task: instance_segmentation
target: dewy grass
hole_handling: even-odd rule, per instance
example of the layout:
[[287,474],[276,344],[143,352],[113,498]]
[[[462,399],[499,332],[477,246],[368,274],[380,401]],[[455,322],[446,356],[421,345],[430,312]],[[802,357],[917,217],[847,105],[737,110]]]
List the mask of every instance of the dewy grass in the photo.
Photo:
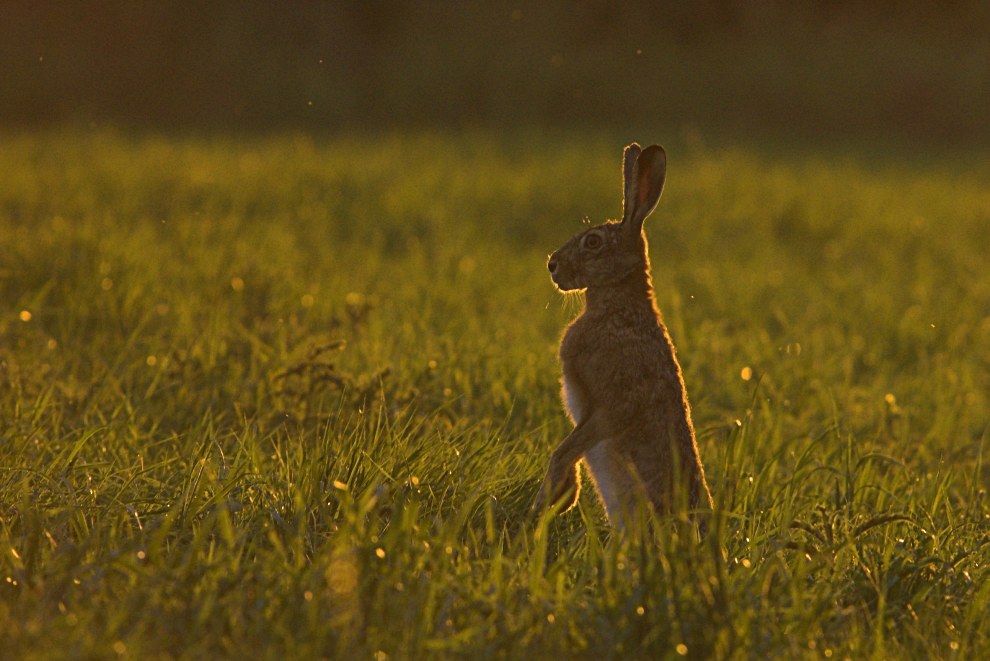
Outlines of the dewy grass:
[[907,161],[879,156],[686,147],[671,138],[668,189],[648,230],[657,295],[679,352],[718,514],[710,540],[699,546],[673,522],[654,522],[614,536],[590,493],[564,516],[536,519],[528,509],[550,449],[568,430],[558,399],[556,342],[575,305],[555,293],[543,268],[547,252],[581,225],[619,212],[618,153],[624,143],[665,136],[549,136],[468,134],[312,139],[298,134],[239,140],[123,136],[112,132],[52,131],[3,136],[0,214],[0,642],[10,658],[112,657],[411,658],[980,658],[990,654],[986,440],[990,409],[990,282],[984,272],[989,174],[976,158]]

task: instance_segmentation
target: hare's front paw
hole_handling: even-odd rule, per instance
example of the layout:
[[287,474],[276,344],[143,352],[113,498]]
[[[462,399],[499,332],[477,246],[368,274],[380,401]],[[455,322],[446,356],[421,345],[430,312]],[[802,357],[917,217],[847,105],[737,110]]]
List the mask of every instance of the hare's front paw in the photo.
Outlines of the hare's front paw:
[[545,477],[539,490],[536,495],[532,508],[535,512],[540,513],[554,505],[561,504],[561,512],[568,510],[576,503],[579,493],[579,484],[577,476],[577,465],[565,470],[556,469],[552,466]]

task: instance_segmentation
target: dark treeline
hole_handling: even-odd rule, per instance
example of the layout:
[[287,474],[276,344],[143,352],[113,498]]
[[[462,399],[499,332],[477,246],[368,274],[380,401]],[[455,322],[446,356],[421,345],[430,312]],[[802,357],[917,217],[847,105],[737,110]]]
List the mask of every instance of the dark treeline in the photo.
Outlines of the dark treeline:
[[586,2],[494,3],[366,1],[280,3],[258,0],[215,2],[109,0],[101,2],[3,2],[0,11],[0,123],[10,125],[89,122],[170,127],[323,127],[433,125],[611,125],[662,120],[735,129],[788,127],[804,131],[878,132],[961,140],[984,138],[990,101],[990,4],[977,0],[857,3],[826,0],[795,2]]

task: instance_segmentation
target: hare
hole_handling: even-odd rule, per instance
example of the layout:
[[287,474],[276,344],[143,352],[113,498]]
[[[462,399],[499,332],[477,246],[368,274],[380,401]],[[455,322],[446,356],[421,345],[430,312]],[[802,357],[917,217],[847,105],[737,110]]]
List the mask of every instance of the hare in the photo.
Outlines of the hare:
[[635,143],[625,148],[623,165],[624,195],[622,220],[606,222],[577,234],[550,256],[547,264],[553,283],[562,291],[585,290],[584,311],[568,325],[560,345],[563,404],[575,427],[552,453],[549,467],[533,507],[540,511],[557,503],[568,509],[576,502],[580,487],[579,460],[583,460],[602,500],[609,521],[619,530],[638,502],[650,502],[657,514],[692,512],[702,536],[706,530],[705,513],[713,507],[697,446],[685,386],[674,348],[655,301],[643,223],[658,203],[665,182],[666,154],[658,144],[642,149]]

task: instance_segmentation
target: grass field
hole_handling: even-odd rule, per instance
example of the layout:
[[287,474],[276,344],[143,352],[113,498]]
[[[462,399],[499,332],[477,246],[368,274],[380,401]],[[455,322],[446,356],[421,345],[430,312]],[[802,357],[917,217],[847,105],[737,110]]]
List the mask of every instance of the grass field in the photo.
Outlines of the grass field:
[[[424,133],[381,137],[170,137],[55,129],[2,135],[0,188],[0,644],[7,658],[596,658],[987,658],[990,654],[990,508],[986,460],[990,401],[990,279],[987,275],[990,166],[978,155],[931,156],[908,149],[718,146],[689,135]],[[665,526],[655,542],[645,530],[614,538],[590,489],[570,513],[540,522],[527,511],[553,445],[569,431],[557,394],[556,341],[580,303],[555,292],[544,269],[546,255],[582,226],[619,213],[621,147],[633,139],[664,142],[670,158],[666,193],[647,225],[658,300],[679,351],[719,518],[716,534],[701,546]]]

